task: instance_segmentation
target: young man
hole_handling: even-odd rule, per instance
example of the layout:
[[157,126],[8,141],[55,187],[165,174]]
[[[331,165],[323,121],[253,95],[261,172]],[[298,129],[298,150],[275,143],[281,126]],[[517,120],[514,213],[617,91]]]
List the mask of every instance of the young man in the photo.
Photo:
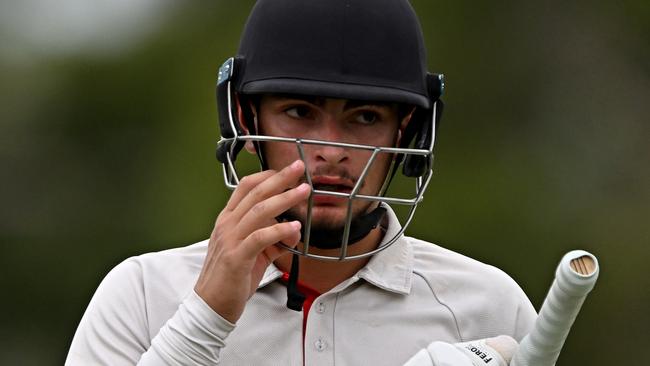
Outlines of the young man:
[[[435,129],[441,110],[442,77],[427,73],[422,36],[416,16],[406,0],[299,1],[293,0],[259,0],[249,17],[237,57],[227,61],[219,72],[218,95],[222,138],[217,154],[224,167],[225,180],[235,190],[217,219],[210,239],[187,247],[130,258],[113,269],[98,288],[77,330],[68,357],[67,364],[145,365],[200,364],[252,365],[399,365],[403,364],[470,365],[475,361],[490,365],[505,365],[511,350],[506,337],[491,341],[451,346],[456,343],[504,335],[520,340],[532,326],[536,313],[522,290],[502,271],[431,244],[403,235],[404,229],[389,204],[396,203],[410,205],[408,224],[430,178]],[[416,180],[416,192],[411,199],[386,197],[387,189],[397,171]],[[239,179],[235,161],[241,148],[259,156],[261,171]]]

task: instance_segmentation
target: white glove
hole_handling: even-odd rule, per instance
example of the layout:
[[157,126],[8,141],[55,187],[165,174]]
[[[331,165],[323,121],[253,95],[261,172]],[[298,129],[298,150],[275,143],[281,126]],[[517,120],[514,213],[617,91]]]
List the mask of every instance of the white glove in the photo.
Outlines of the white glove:
[[484,339],[474,341],[451,344],[443,342],[432,342],[426,349],[422,349],[404,364],[404,366],[508,366],[511,359],[518,346],[517,342],[512,338],[508,336],[500,336],[492,338]]

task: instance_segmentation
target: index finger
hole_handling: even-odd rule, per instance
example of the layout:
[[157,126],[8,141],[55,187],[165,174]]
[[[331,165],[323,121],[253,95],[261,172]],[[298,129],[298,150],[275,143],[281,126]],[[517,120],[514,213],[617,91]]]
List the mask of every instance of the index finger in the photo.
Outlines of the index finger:
[[298,159],[278,172],[272,175],[267,179],[261,182],[248,192],[248,193],[238,204],[233,212],[240,217],[250,210],[254,205],[270,197],[281,193],[295,186],[298,181],[304,174],[305,165],[303,161]]
[[276,173],[274,170],[267,170],[260,172],[243,177],[240,181],[237,187],[233,192],[225,208],[227,210],[232,211],[238,206],[241,201],[250,191],[252,189],[262,182],[269,178],[271,176]]

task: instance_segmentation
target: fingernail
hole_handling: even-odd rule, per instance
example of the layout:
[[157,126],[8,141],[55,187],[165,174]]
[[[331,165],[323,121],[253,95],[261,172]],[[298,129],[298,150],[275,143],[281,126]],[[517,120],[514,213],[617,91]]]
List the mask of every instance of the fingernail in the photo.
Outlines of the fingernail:
[[290,223],[294,230],[300,230],[301,226],[301,223],[298,221],[294,221],[290,222]]
[[309,184],[307,183],[303,183],[296,187],[297,192],[303,193],[309,191],[311,189]]
[[301,167],[302,162],[301,160],[298,160],[294,161],[291,165],[291,167],[295,169]]

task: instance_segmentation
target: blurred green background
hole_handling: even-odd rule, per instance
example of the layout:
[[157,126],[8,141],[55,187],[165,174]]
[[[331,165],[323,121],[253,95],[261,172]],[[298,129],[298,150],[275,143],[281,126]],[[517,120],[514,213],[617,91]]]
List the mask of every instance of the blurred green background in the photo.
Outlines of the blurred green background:
[[[128,256],[188,244],[206,238],[228,195],[213,153],[218,135],[214,91],[217,67],[228,57],[235,54],[239,35],[253,1],[198,1],[142,0],[136,1],[29,0],[0,3],[0,160],[2,167],[0,226],[0,283],[2,287],[0,338],[0,365],[61,365],[79,320],[98,283],[112,267]],[[602,276],[578,318],[557,365],[646,365],[645,350],[650,343],[650,168],[650,1],[602,1],[498,2],[413,0],[424,29],[431,71],[446,73],[446,112],[439,134],[434,178],[409,233],[495,265],[512,274],[539,308],[560,258],[569,249],[582,248],[599,255]]]

